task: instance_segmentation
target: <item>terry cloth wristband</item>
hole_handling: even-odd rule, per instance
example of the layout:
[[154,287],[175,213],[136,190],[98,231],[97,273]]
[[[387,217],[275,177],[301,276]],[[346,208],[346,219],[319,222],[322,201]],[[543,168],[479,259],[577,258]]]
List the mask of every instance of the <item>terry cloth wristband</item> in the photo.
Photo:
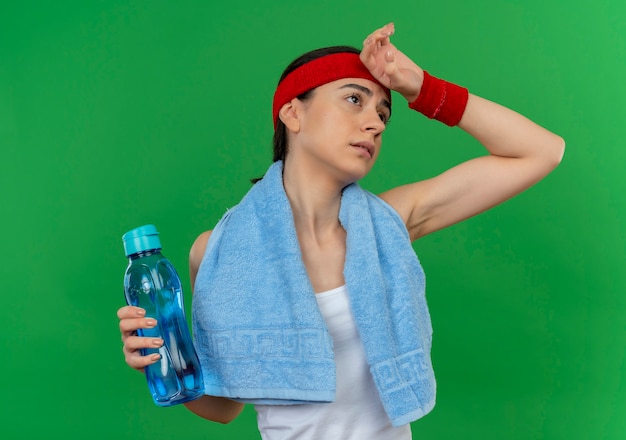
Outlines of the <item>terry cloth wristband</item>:
[[420,93],[415,101],[409,103],[409,107],[423,114],[431,119],[435,119],[449,126],[455,126],[460,122],[466,107],[469,95],[468,89],[435,77],[424,71],[424,78],[422,87]]

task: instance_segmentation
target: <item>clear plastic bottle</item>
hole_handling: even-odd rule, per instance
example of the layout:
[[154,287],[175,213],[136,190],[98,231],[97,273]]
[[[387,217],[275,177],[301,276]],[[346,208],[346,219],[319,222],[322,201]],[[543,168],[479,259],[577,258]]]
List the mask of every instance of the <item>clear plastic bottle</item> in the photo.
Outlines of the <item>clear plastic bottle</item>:
[[152,225],[145,225],[127,232],[122,238],[126,255],[130,260],[124,276],[124,290],[127,304],[146,309],[146,317],[155,318],[158,322],[156,327],[148,329],[138,329],[138,336],[159,337],[165,341],[160,349],[141,349],[143,355],[158,353],[162,356],[159,361],[145,368],[146,378],[155,403],[160,406],[169,406],[193,400],[203,395],[203,382],[199,361],[194,347],[185,316],[182,288],[179,276],[170,261],[161,254],[161,245],[156,227]]

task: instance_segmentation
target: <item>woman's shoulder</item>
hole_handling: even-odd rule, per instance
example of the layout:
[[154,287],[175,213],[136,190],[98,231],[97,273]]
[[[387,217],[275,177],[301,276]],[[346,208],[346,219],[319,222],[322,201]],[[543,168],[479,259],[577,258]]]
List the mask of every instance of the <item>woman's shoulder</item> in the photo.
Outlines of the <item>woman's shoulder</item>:
[[191,247],[190,254],[190,259],[196,259],[201,260],[204,255],[208,241],[211,235],[212,230],[208,230],[201,233],[195,240]]
[[209,230],[200,234],[195,240],[191,247],[189,257],[189,261],[190,273],[192,280],[192,284],[195,280],[195,275],[196,275],[205,253],[207,244],[213,230]]

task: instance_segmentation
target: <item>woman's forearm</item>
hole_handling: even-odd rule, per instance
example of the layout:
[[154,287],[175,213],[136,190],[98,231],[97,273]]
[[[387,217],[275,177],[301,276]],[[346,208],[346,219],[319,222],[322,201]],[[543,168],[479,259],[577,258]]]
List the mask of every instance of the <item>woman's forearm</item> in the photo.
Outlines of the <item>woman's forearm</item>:
[[517,112],[478,96],[470,94],[466,109],[460,122],[459,126],[479,141],[492,155],[511,158],[536,160],[546,168],[546,174],[560,162],[564,152],[565,143],[561,137],[540,126]]

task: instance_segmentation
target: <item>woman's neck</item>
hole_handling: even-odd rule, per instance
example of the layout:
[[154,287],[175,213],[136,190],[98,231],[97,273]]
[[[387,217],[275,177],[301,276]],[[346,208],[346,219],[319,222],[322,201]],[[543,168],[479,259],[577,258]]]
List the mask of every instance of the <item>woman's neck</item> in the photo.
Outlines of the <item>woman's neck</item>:
[[295,226],[298,233],[311,234],[320,238],[327,234],[332,232],[341,227],[338,218],[341,200],[342,187],[340,183],[334,181],[320,172],[315,172],[309,167],[299,167],[292,163],[287,162],[284,166],[283,173],[283,185],[293,213]]

